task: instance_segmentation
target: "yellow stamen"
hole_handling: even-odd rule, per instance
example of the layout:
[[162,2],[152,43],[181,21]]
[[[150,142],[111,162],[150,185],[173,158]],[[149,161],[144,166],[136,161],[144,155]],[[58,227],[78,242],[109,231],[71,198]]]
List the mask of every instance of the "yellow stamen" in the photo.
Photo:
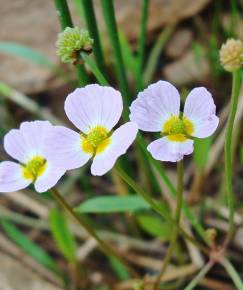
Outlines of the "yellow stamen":
[[41,176],[44,172],[46,169],[47,164],[45,158],[42,157],[37,155],[30,160],[28,162],[26,165],[22,165],[22,174],[25,179],[30,179],[31,181],[35,181],[37,177]]
[[193,124],[188,118],[184,117],[180,118],[177,116],[173,115],[166,121],[162,129],[162,135],[167,135],[168,140],[179,142],[183,142],[187,140],[189,138],[186,136],[190,136],[194,132],[194,128]]
[[81,146],[84,152],[92,154],[96,153],[97,154],[102,153],[105,149],[110,143],[110,139],[108,135],[108,132],[106,128],[102,126],[97,126],[93,128],[92,128],[89,133],[85,136],[82,134],[81,135]]

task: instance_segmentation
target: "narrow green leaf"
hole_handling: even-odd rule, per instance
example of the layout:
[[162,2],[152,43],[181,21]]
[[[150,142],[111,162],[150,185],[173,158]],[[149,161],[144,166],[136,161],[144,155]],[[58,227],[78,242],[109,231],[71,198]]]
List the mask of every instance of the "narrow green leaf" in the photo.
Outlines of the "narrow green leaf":
[[14,55],[31,61],[36,64],[50,68],[53,68],[54,66],[50,60],[43,54],[38,51],[35,50],[26,46],[22,45],[12,42],[0,42],[0,52],[2,52]]
[[159,237],[164,240],[168,240],[170,237],[172,228],[170,224],[160,219],[159,217],[151,215],[145,214],[140,214],[136,216],[136,218],[139,224],[144,231],[153,236],[155,236]]
[[150,208],[149,204],[141,197],[137,195],[134,195],[130,196],[107,196],[95,197],[88,200],[82,203],[76,210],[81,213],[111,213],[118,212],[133,211]]
[[138,68],[138,59],[133,53],[129,43],[125,36],[123,32],[120,31],[119,34],[119,38],[121,45],[122,54],[124,61],[125,65],[130,72],[135,75],[137,74]]
[[197,167],[201,169],[204,168],[207,163],[208,159],[209,152],[212,142],[212,137],[207,137],[209,138],[201,139],[195,139],[194,144],[194,152],[193,154],[195,163]]
[[76,260],[76,245],[75,240],[71,232],[68,227],[66,220],[62,213],[58,210],[58,209],[54,208],[50,210],[49,217],[50,227],[54,238],[59,249],[67,260],[70,262],[75,262]]
[[109,259],[110,263],[112,267],[116,273],[119,279],[123,280],[127,280],[131,277],[130,276],[127,270],[122,263],[115,258],[110,256]]
[[170,25],[172,26],[167,26],[160,34],[151,50],[150,54],[147,61],[146,68],[145,68],[143,76],[144,82],[145,85],[149,84],[152,80],[161,54],[166,44],[173,32],[175,28],[175,25]]
[[81,53],[81,55],[84,61],[88,66],[97,79],[100,84],[104,86],[109,85],[108,81],[106,80],[104,76],[100,71],[96,65],[86,53]]
[[224,258],[223,257],[221,264],[225,269],[231,278],[237,290],[243,290],[243,282],[238,272],[234,267],[228,259]]
[[28,254],[41,264],[54,272],[58,274],[60,274],[60,270],[55,262],[42,248],[32,241],[25,235],[20,231],[18,229],[15,225],[10,222],[5,220],[1,220],[1,224],[4,230],[10,239],[12,240],[21,248]]

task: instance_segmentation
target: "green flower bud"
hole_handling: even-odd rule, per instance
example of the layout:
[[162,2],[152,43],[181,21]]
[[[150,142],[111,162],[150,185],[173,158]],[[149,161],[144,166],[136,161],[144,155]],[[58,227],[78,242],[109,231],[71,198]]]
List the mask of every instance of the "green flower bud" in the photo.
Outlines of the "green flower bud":
[[210,228],[206,230],[206,235],[208,239],[209,240],[213,242],[213,240],[214,242],[217,236],[217,232],[214,228]]
[[222,65],[226,71],[232,72],[238,69],[242,66],[243,62],[243,43],[241,40],[229,39],[228,39],[225,44],[223,44],[220,50],[220,61]]
[[57,42],[56,43],[57,51],[57,55],[61,57],[62,62],[76,64],[78,61],[80,52],[92,53],[93,41],[94,43],[93,39],[91,39],[87,30],[80,29],[79,27],[75,27],[73,28],[67,27],[63,32],[59,33]]

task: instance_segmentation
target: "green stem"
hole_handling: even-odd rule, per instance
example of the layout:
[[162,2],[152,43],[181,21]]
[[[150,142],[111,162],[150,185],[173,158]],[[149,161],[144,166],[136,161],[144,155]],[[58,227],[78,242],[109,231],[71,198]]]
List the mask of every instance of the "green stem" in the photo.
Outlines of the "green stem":
[[183,289],[186,290],[191,290],[195,288],[199,283],[206,275],[211,269],[213,267],[214,263],[213,264],[210,260],[201,270],[191,281],[186,287],[186,288]]
[[170,242],[168,250],[164,260],[159,274],[154,285],[153,290],[155,290],[159,289],[160,282],[168,266],[173,254],[175,247],[178,235],[178,228],[180,225],[180,221],[182,205],[183,195],[183,184],[184,171],[183,160],[177,162],[177,190],[176,207],[175,218],[176,226],[173,226]]
[[[150,163],[152,167],[154,167],[159,174],[162,179],[173,196],[175,199],[177,192],[173,184],[167,175],[164,169],[163,169],[158,161],[154,160],[150,153],[148,152],[146,148],[147,146],[144,140],[140,134],[138,134],[137,141],[137,142],[140,147],[146,158]],[[187,204],[183,201],[182,207],[185,215],[197,232],[204,241],[206,243],[210,246],[210,242],[207,239],[204,228],[201,225],[199,221],[196,217],[192,212]],[[85,54],[82,54],[81,56],[96,78],[101,85],[109,85],[108,82],[94,62],[90,59],[90,57]],[[123,111],[123,117],[125,121],[129,120],[129,114],[125,107]]]
[[238,97],[239,99],[241,81],[240,70],[237,70],[233,72],[232,90],[231,97],[230,111],[226,127],[226,133],[224,149],[225,161],[225,178],[227,198],[229,209],[229,228],[227,236],[224,245],[228,244],[234,233],[235,226],[234,223],[234,202],[233,185],[232,178],[233,180],[233,175],[232,152],[232,146],[233,134],[234,122],[236,114],[238,103]]
[[166,43],[173,32],[175,28],[175,25],[171,25],[169,26],[168,26],[162,31],[151,50],[146,66],[143,76],[143,80],[145,85],[149,84],[152,81],[154,73],[158,63],[159,58]]
[[[56,10],[59,20],[62,30],[63,30],[67,27],[73,27],[73,24],[67,2],[66,0],[54,0],[55,4]],[[76,73],[78,80],[79,84],[82,86],[88,84],[89,80],[83,65],[77,64],[76,67]]]
[[57,202],[58,204],[68,211],[70,215],[74,218],[79,225],[80,225],[97,241],[98,245],[101,249],[106,255],[115,257],[118,260],[125,266],[130,273],[136,277],[138,276],[137,274],[124,259],[120,254],[119,254],[98,236],[96,232],[90,226],[81,215],[77,215],[76,213],[68,203],[64,199],[56,188],[52,188],[50,191]]
[[115,17],[113,2],[112,0],[101,0],[101,3],[104,17],[108,34],[109,35],[114,54],[115,60],[115,68],[119,83],[121,91],[126,102],[126,105],[128,105],[129,97],[129,88],[127,78],[126,78],[124,62],[122,56],[120,45]]
[[96,65],[88,55],[84,53],[81,53],[81,56],[83,60],[89,68],[96,78],[100,84],[104,86],[108,86],[109,84],[105,77],[104,76]]
[[180,227],[170,215],[164,211],[161,207],[158,202],[157,202],[132,179],[120,166],[116,165],[115,169],[114,169],[120,176],[130,187],[134,189],[135,192],[139,194],[150,204],[151,208],[152,208],[166,220],[176,227],[178,231],[180,231],[184,236],[187,239],[196,246],[204,252],[204,253],[209,254],[209,250],[199,243],[192,237]]
[[[153,159],[149,153],[146,148],[146,144],[140,134],[137,139],[137,141],[142,151],[146,156],[146,157],[150,163],[158,172],[168,188],[174,197],[176,197],[176,190],[174,186],[168,177],[163,169],[157,161]],[[193,214],[188,206],[185,202],[183,202],[182,207],[185,214],[187,218],[191,223],[198,233],[207,244],[210,245],[209,241],[207,240],[205,232],[203,228],[196,217]],[[101,85],[108,85],[108,82],[102,74],[101,72],[96,65],[90,58],[90,57],[85,54],[81,54],[83,59],[97,79]],[[128,120],[128,112],[124,109],[123,115],[125,120]]]
[[228,259],[224,258],[221,263],[221,264],[225,269],[231,278],[235,285],[238,290],[243,290],[243,283],[239,275],[233,266]]
[[71,17],[67,2],[65,1],[67,0],[54,0],[56,8],[56,10],[62,30],[63,30],[67,27],[73,27],[73,23]]
[[97,65],[104,75],[106,75],[106,70],[103,52],[102,49],[98,30],[97,25],[95,14],[93,6],[93,0],[88,0],[90,1],[85,0],[81,0],[85,18],[86,22],[90,35],[94,40],[94,44],[93,49],[94,54]]
[[[169,190],[173,197],[176,198],[177,192],[177,191],[173,184],[167,175],[165,171],[159,162],[155,160],[147,150],[147,146],[144,140],[140,135],[137,139],[137,140],[140,146],[144,153],[145,154],[146,154],[151,165],[157,171]],[[186,217],[190,222],[200,236],[206,244],[210,246],[210,242],[207,238],[204,229],[195,215],[194,215],[185,201],[183,201],[182,206],[183,211]]]
[[143,81],[142,74],[144,61],[145,47],[146,31],[148,16],[148,12],[149,0],[143,0],[142,9],[141,22],[140,27],[141,27],[139,40],[138,57],[138,67],[136,79],[136,90],[138,91],[142,89],[143,85]]
[[77,78],[78,79],[78,83],[80,86],[84,86],[88,84],[89,83],[89,79],[87,75],[83,65],[82,64],[78,64],[75,66]]

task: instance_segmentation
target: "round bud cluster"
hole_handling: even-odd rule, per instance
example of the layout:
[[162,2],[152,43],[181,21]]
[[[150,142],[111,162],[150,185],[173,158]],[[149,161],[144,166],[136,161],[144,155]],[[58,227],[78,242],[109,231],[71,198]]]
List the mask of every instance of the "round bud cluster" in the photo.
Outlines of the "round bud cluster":
[[91,39],[87,30],[80,29],[79,27],[75,27],[73,28],[67,27],[63,32],[59,33],[58,38],[56,45],[57,49],[57,55],[61,57],[62,62],[76,64],[78,61],[80,57],[80,53],[82,52],[91,53],[92,51],[93,43],[93,39]]
[[222,65],[226,71],[232,72],[238,69],[242,66],[243,62],[243,42],[240,40],[232,39],[228,39],[222,46],[220,50],[220,61]]
[[213,240],[214,242],[217,236],[217,232],[214,228],[210,228],[206,230],[206,235],[208,239],[209,240],[213,242]]

